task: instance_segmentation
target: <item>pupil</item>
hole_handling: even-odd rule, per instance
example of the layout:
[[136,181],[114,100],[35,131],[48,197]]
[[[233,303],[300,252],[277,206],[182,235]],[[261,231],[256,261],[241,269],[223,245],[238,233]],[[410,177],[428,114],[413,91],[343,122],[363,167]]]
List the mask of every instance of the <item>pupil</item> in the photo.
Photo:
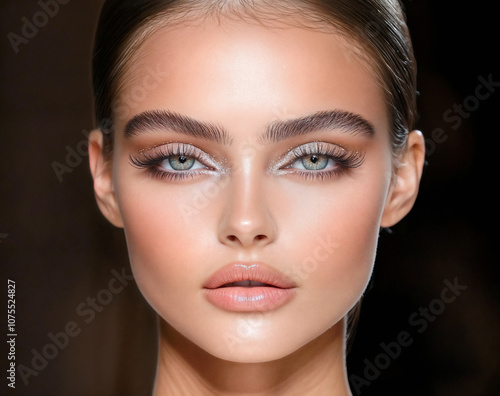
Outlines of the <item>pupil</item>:
[[187,160],[188,159],[184,156],[180,156],[178,160],[180,163],[185,163]]
[[310,161],[313,163],[319,162],[317,161],[319,160],[317,156],[311,156]]

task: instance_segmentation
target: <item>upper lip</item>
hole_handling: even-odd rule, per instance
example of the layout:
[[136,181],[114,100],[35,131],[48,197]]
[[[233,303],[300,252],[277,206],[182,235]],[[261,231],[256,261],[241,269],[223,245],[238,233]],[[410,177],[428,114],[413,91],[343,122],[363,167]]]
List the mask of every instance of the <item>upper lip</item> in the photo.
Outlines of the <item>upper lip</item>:
[[204,288],[209,289],[214,289],[230,283],[250,280],[263,283],[280,288],[291,288],[296,287],[295,283],[279,271],[263,263],[255,263],[235,262],[227,265],[216,271],[203,285]]

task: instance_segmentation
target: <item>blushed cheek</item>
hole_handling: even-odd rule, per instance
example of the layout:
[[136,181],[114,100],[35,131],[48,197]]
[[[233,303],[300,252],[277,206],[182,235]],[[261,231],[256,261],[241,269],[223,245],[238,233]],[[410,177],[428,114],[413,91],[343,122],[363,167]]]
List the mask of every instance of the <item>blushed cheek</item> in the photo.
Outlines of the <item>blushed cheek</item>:
[[316,272],[312,275],[315,280],[314,285],[331,296],[332,300],[342,298],[347,306],[356,302],[363,292],[370,278],[372,272],[379,232],[379,223],[384,204],[384,197],[385,185],[372,186],[365,184],[365,189],[361,189],[355,194],[347,194],[328,208],[324,207],[322,219],[331,219],[331,221],[324,221],[320,229],[324,239],[329,241],[330,250],[325,255]]
[[[182,282],[183,278],[189,269],[185,266],[192,262],[188,256],[191,249],[186,246],[195,242],[189,239],[190,234],[176,209],[176,201],[170,199],[163,189],[158,190],[151,187],[151,183],[146,183],[133,189],[128,189],[126,184],[119,192],[120,204],[132,269],[138,285],[144,296],[155,309],[163,309],[157,305],[159,301],[174,301],[180,297],[175,294]],[[169,299],[165,298],[168,293]]]

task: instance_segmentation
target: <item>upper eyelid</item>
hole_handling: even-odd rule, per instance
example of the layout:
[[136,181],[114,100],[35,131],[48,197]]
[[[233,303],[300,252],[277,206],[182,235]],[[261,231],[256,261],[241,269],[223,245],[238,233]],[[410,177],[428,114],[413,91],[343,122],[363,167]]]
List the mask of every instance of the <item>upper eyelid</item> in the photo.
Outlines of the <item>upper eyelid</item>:
[[164,143],[140,150],[138,154],[153,159],[158,156],[158,162],[164,160],[160,157],[167,157],[179,155],[183,155],[194,158],[207,167],[212,167],[224,170],[221,162],[216,160],[212,156],[193,144],[181,142],[164,142]]
[[344,154],[348,152],[345,148],[337,144],[328,143],[320,142],[310,142],[312,143],[307,143],[299,146],[291,150],[290,154],[297,156],[303,156],[313,154],[318,154],[330,156],[333,156],[333,151],[339,150]]
[[[200,150],[200,149],[193,145],[188,143],[176,142],[162,142],[164,143],[139,150],[139,154],[142,155],[147,155],[147,153],[151,152],[160,151],[164,149],[168,149],[171,151],[178,151],[176,150],[171,150],[170,147],[174,145],[177,145],[181,147],[186,151],[196,150]],[[186,155],[188,155],[187,152]],[[185,149],[188,148],[187,150]],[[173,154],[168,154],[171,155]]]
[[[294,160],[296,160],[306,155],[311,154],[319,154],[329,156],[333,156],[327,151],[336,150],[341,150],[346,153],[348,150],[338,144],[322,142],[317,141],[315,142],[311,142],[299,145],[289,150],[282,156],[279,159],[271,168],[274,169],[279,168]],[[307,150],[307,152],[300,152],[303,150]]]
[[[145,149],[140,150],[138,154],[146,156],[148,155],[162,157],[162,156],[166,157],[178,155],[184,155],[189,157],[193,157],[198,160],[201,157],[210,156],[202,150],[195,146],[190,144],[184,143],[173,142],[169,143],[165,143]],[[171,147],[174,145],[179,145],[174,148]],[[168,152],[164,152],[165,149]],[[148,154],[152,152],[152,155]]]

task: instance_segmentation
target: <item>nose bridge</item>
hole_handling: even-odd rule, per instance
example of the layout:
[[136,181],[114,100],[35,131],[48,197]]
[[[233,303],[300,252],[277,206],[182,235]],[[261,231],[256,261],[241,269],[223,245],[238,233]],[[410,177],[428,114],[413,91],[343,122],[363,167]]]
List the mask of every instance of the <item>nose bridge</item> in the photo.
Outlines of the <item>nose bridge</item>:
[[220,223],[219,238],[223,243],[240,244],[244,246],[248,246],[254,244],[265,244],[271,242],[275,237],[275,224],[266,198],[265,189],[265,183],[264,179],[257,169],[252,169],[248,161],[237,171],[232,174],[230,182],[227,187],[226,204]]

